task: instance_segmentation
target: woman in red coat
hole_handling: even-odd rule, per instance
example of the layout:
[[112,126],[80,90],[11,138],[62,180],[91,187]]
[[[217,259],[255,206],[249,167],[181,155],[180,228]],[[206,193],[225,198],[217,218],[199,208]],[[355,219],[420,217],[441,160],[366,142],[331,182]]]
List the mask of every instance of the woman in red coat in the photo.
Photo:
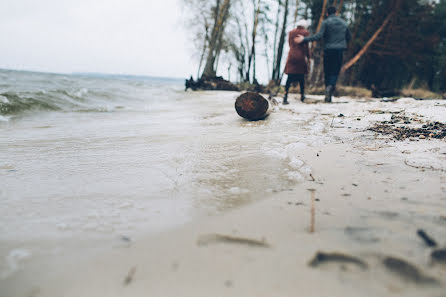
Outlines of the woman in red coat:
[[308,74],[309,70],[308,62],[310,58],[310,54],[309,50],[308,43],[304,43],[298,44],[294,40],[298,35],[307,36],[310,34],[306,29],[307,25],[307,21],[303,20],[297,21],[297,28],[289,32],[289,37],[288,39],[290,48],[285,68],[285,72],[288,76],[286,84],[286,91],[285,95],[283,99],[283,104],[289,104],[287,100],[288,94],[289,89],[292,84],[300,83],[301,99],[302,103],[305,99],[305,74]]

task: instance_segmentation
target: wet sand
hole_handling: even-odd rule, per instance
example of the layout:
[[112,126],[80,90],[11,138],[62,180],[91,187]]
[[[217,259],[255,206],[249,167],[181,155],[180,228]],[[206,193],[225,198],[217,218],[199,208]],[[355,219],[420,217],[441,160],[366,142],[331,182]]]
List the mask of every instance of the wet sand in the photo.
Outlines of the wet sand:
[[[270,117],[284,121],[283,128],[272,132],[281,135],[279,143],[259,144],[259,150],[268,149],[267,154],[288,167],[280,178],[289,180],[278,188],[266,189],[259,199],[216,215],[199,217],[181,226],[141,238],[120,237],[86,255],[80,252],[83,246],[94,246],[94,242],[78,240],[62,253],[52,253],[27,260],[26,251],[9,256],[18,267],[17,271],[2,281],[2,292],[7,296],[443,296],[446,288],[446,264],[431,260],[431,251],[446,247],[446,145],[445,139],[413,138],[397,141],[390,136],[378,134],[368,129],[377,123],[391,121],[394,114],[405,114],[411,123],[392,123],[416,128],[430,122],[446,122],[446,104],[444,100],[417,101],[412,99],[401,99],[395,102],[383,102],[379,100],[336,98],[333,104],[322,104],[322,97],[312,96],[305,105],[291,99],[291,106],[277,108]],[[416,233],[421,228],[437,242],[437,248],[431,247]],[[234,195],[244,195],[240,188],[231,187]],[[48,241],[40,247],[50,249],[53,245]],[[266,125],[271,118],[251,125]],[[265,134],[265,143],[271,137]]]

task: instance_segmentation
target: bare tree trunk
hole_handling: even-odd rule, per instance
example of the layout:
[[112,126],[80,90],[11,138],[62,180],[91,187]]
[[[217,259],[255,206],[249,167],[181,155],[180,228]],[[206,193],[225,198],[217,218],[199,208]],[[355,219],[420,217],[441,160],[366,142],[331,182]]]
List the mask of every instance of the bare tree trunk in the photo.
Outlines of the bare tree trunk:
[[230,71],[232,67],[232,66],[231,62],[228,66],[227,70],[228,72],[228,81],[231,81]]
[[199,78],[199,77],[201,70],[202,65],[206,51],[208,42],[209,41],[208,30],[209,32],[209,27],[207,23],[206,18],[204,18],[205,26],[205,32],[203,44],[203,48],[200,57],[199,66],[197,72],[197,76],[195,77]]
[[276,85],[280,84],[281,72],[281,62],[283,54],[283,50],[285,41],[286,31],[287,20],[288,14],[289,0],[285,0],[284,9],[284,15],[281,32],[278,48],[277,53],[275,64],[275,66],[273,70],[273,80],[275,81]]
[[[270,76],[271,71],[270,70],[270,60],[268,52],[268,48],[266,45],[264,48],[264,55],[266,60],[267,74],[268,79]],[[268,35],[265,29],[263,27],[263,33],[265,41],[265,45],[269,44],[268,43]]]
[[327,4],[327,0],[324,0],[323,3],[322,11],[320,16],[316,32],[318,32],[319,31],[325,16]]
[[253,84],[257,84],[258,83],[256,77],[256,55],[254,51],[253,62]]
[[[310,81],[313,85],[317,85],[320,81],[322,69],[322,62],[323,58],[322,57],[318,58],[317,59],[313,53],[314,53],[318,47],[318,43],[316,42],[312,42],[311,52],[311,56],[316,58],[313,58],[314,63],[313,64],[313,69],[311,74],[310,72]],[[327,0],[324,0],[323,3],[320,17],[318,23],[317,27],[316,32],[319,32],[321,26],[325,16],[328,2]]]
[[335,14],[339,15],[341,13],[343,6],[344,0],[340,0],[340,2],[337,8],[337,13]]
[[[260,0],[257,0],[257,4],[256,6],[255,0],[253,0],[254,13],[254,17],[252,34],[251,43],[251,48],[248,59],[248,67],[245,80],[249,82],[250,80],[250,75],[251,65],[253,58],[254,55],[255,57],[255,44],[257,33],[257,29],[259,21],[260,7]],[[252,75],[255,76],[255,75],[256,74]]]
[[230,0],[223,0],[224,2],[220,5],[221,0],[216,0],[215,16],[214,21],[214,26],[212,30],[211,38],[210,38],[208,54],[206,61],[205,67],[203,72],[202,77],[216,77],[215,61],[218,54],[221,49],[221,41],[224,30],[226,19],[227,21],[230,5]]
[[279,30],[279,26],[280,14],[282,6],[282,4],[281,0],[278,0],[278,6],[276,18],[275,28],[273,46],[273,56],[272,63],[273,61],[272,69],[272,73],[271,80],[274,80],[275,70],[274,72],[275,67],[275,63],[277,54],[277,42]]
[[220,11],[220,6],[221,0],[216,0],[216,4],[214,10],[214,23],[211,34],[209,42],[209,47],[208,54],[205,67],[202,76],[215,76],[214,71],[215,73],[214,66],[215,57],[214,55],[215,45],[217,37],[218,31],[218,23]]
[[[360,25],[360,24],[362,20],[362,15],[364,14],[360,13],[358,18],[359,19],[355,20],[355,27],[352,34],[352,40],[356,40],[356,36],[358,32]],[[360,11],[360,7],[359,4],[355,4],[357,5],[355,8],[355,16]]]
[[204,56],[207,48],[207,43],[208,42],[204,41],[202,52],[200,56],[199,66],[198,67],[197,71],[197,75],[196,77],[198,78],[200,74],[203,60],[204,60]]
[[296,26],[298,14],[298,12],[300,1],[298,0],[296,0],[295,6],[296,4],[296,6],[294,14],[293,28],[297,27]]
[[233,50],[235,55],[236,61],[238,62],[237,69],[238,77],[240,82],[242,81],[243,77],[244,70],[245,52],[244,48],[243,41],[242,42],[243,36],[242,31],[239,19],[237,18],[236,17],[237,30],[239,38],[240,44],[238,45],[234,44],[233,46]]
[[377,38],[378,36],[383,30],[397,11],[398,8],[401,2],[401,0],[396,0],[396,3],[394,7],[382,24],[378,29],[373,35],[359,52],[342,67],[341,72],[345,72],[347,70],[352,66],[362,57]]

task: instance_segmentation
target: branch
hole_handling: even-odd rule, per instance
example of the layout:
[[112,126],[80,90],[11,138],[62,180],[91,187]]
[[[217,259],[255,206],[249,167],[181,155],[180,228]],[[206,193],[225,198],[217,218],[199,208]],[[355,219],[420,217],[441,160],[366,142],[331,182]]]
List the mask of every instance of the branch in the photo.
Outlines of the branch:
[[369,48],[373,43],[389,22],[396,12],[398,7],[401,0],[397,0],[397,4],[392,10],[386,18],[383,23],[373,35],[361,50],[348,62],[342,67],[341,72],[342,73],[349,69],[350,67],[356,63]]
[[319,31],[325,15],[327,3],[327,0],[324,0],[322,10],[318,24],[316,32],[318,32]]

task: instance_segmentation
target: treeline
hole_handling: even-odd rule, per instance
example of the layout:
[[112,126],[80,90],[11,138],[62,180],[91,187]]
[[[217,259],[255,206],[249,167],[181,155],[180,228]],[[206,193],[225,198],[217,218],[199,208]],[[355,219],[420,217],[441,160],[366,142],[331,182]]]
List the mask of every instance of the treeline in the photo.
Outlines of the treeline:
[[[269,83],[277,85],[281,83],[288,46],[287,36],[298,20],[303,19],[310,21],[309,31],[313,34],[317,32],[324,18],[326,9],[330,5],[335,5],[338,9],[338,14],[348,22],[352,35],[352,39],[346,52],[340,81],[347,85],[370,87],[373,85],[381,89],[409,87],[424,87],[436,92],[446,92],[446,0],[269,0],[183,0],[189,16],[187,24],[194,37],[194,46],[198,63],[196,77],[215,77],[218,72],[230,78],[231,73],[236,73],[237,77],[231,79],[239,82],[257,83],[259,68],[267,75]],[[312,64],[309,82],[314,86],[323,85],[322,46],[316,42],[311,45],[312,54]]]

